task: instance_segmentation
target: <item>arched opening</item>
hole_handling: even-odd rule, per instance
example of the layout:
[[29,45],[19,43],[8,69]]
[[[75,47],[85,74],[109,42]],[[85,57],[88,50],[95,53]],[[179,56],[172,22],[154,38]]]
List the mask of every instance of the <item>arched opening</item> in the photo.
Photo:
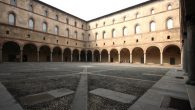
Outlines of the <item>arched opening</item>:
[[177,65],[181,64],[181,55],[180,48],[177,46],[173,45],[169,45],[165,47],[163,51],[163,64]]
[[94,53],[94,62],[99,62],[100,60],[100,52],[97,50],[95,50]]
[[110,62],[118,62],[118,51],[116,49],[112,49],[110,52]]
[[149,64],[160,64],[160,49],[159,48],[155,46],[153,46],[149,47],[146,51],[146,63]]
[[108,51],[104,49],[103,51],[102,49],[101,56],[101,62],[108,62]]
[[42,62],[49,62],[50,60],[50,54],[51,52],[49,47],[47,46],[44,46],[40,47],[39,61]]
[[131,62],[136,63],[144,63],[144,52],[142,48],[138,47],[137,47],[133,49],[132,54],[132,59],[133,61]]
[[93,51],[89,50],[87,52],[87,62],[92,62],[92,52]]
[[2,54],[3,62],[19,62],[20,60],[20,47],[17,43],[10,41],[8,43],[7,41],[4,45],[3,43]]
[[78,62],[79,60],[79,50],[75,49],[74,48],[72,56],[73,60],[71,61],[75,62]]
[[123,48],[120,52],[120,62],[125,63],[129,63],[130,61],[130,53],[129,49],[125,48]]
[[23,62],[36,62],[37,60],[37,47],[33,44],[26,44],[25,46],[24,44],[23,51]]
[[52,52],[53,56],[52,54],[53,60],[53,62],[61,62],[62,58],[62,52],[60,47],[55,47],[53,50],[53,54]]
[[71,50],[69,48],[65,48],[67,49],[64,49],[63,58],[64,56],[64,61],[67,62],[71,62]]
[[86,60],[86,51],[84,50],[82,50],[80,54],[81,62],[85,62]]

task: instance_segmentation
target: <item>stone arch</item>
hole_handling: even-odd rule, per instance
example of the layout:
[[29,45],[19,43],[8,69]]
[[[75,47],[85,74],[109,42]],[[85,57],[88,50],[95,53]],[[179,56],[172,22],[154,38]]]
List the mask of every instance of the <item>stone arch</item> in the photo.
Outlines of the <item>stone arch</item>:
[[163,52],[163,64],[176,65],[177,65],[181,64],[181,49],[176,45],[172,45],[174,44],[170,45],[166,45],[168,46],[164,47]]
[[79,60],[79,50],[78,49],[74,49],[72,55],[72,61],[74,62],[78,62]]
[[128,48],[122,48],[120,51],[120,62],[127,63],[131,62],[130,61],[130,52]]
[[63,57],[65,58],[63,58],[65,62],[71,62],[71,49],[69,48],[65,48],[64,50]]
[[101,51],[101,62],[108,62],[108,50],[104,49]]
[[42,62],[47,62],[51,61],[50,57],[51,51],[50,47],[46,45],[42,45],[39,50],[39,61]]
[[151,46],[147,48],[146,53],[146,63],[151,64],[160,64],[160,49],[158,47],[154,46]]
[[99,50],[95,49],[97,50],[94,50],[94,62],[99,62],[100,60],[100,54]]
[[89,50],[87,52],[87,62],[92,62],[92,52],[93,51]]
[[53,50],[52,54],[53,60],[53,62],[61,62],[62,58],[62,49],[61,48],[57,46],[58,47],[54,47]]
[[144,50],[140,47],[135,47],[132,51],[132,62],[135,63],[144,63]]
[[2,46],[2,58],[3,62],[19,62],[21,58],[20,53],[20,46],[17,42],[11,41],[6,41],[8,42],[4,42]]
[[118,62],[118,50],[116,49],[111,49],[110,54],[110,62]]
[[85,62],[86,60],[86,50],[81,50],[80,55],[81,60],[80,58],[81,62]]
[[31,43],[28,43],[24,45],[23,50],[23,62],[36,62],[37,60],[37,46],[35,44]]

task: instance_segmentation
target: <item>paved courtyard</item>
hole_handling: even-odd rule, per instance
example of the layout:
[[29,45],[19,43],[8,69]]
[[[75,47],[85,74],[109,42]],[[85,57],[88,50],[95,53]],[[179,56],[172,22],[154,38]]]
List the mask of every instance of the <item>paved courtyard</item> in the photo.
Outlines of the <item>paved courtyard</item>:
[[25,110],[90,110],[126,110],[132,106],[140,97],[167,73],[171,69],[158,66],[156,67],[152,66],[121,64],[87,63],[4,63],[0,65],[0,81],[22,107]]

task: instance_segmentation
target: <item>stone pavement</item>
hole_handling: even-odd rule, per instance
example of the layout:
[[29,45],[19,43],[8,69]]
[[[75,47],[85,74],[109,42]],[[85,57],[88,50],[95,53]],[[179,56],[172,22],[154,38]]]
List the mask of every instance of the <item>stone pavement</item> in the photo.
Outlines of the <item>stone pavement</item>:
[[[141,97],[127,110],[167,110],[167,108],[163,108],[161,106],[164,98],[169,97],[177,98],[182,99],[188,100],[188,97],[187,92],[185,87],[185,83],[188,77],[184,76],[184,72],[180,71],[175,70],[177,69],[172,69],[161,79],[150,89]],[[168,108],[168,109],[172,110],[174,108]],[[184,79],[181,78],[183,77]],[[176,78],[177,77],[179,78]]]
[[86,66],[81,74],[80,82],[79,83],[73,100],[72,110],[87,110],[88,108],[88,77],[87,72],[87,68]]
[[118,92],[106,89],[100,88],[90,91],[90,93],[95,95],[107,98],[118,102],[125,103],[132,103],[132,101],[136,99],[136,96],[131,95]]
[[18,102],[16,102],[16,101],[10,94],[7,90],[1,83],[0,81],[0,98],[1,96],[0,101],[0,110],[23,110],[21,106],[20,106]]
[[40,103],[46,102],[52,100],[56,98],[58,98],[69,95],[74,93],[74,91],[64,88],[60,89],[59,89],[46,92],[36,94],[30,95],[20,98],[20,101],[25,105],[34,105]]

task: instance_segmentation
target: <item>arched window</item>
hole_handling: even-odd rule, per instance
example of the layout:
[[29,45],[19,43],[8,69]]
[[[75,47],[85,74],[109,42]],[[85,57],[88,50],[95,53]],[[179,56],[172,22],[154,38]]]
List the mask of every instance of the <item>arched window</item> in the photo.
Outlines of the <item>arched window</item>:
[[90,34],[88,34],[88,42],[90,39]]
[[57,26],[56,25],[54,31],[57,36],[59,33],[59,27]]
[[105,20],[103,23],[103,26],[105,26]]
[[82,33],[82,37],[83,41],[85,40],[84,35],[84,33]]
[[76,28],[77,26],[77,22],[75,20],[74,24]]
[[167,19],[167,24],[166,22],[167,28],[168,29],[172,29],[173,27],[173,22],[172,18],[168,18],[170,19]]
[[69,37],[69,29],[67,27],[66,32],[66,37],[70,38]]
[[139,17],[139,13],[137,12],[135,16],[136,16],[137,19]]
[[167,7],[167,10],[171,10],[172,9],[172,5],[170,3]]
[[139,34],[141,32],[140,25],[138,23],[135,27],[135,34]]
[[154,9],[151,9],[151,14],[154,14]]
[[126,21],[126,16],[124,16],[123,19],[123,21]]
[[112,20],[113,24],[115,23],[115,19]]
[[44,16],[48,16],[48,11],[46,9],[44,12]]
[[78,38],[77,34],[78,35],[77,31],[75,31],[75,39],[78,39],[77,36]]
[[32,13],[33,9],[33,6],[30,2],[29,7],[29,11],[31,11]]
[[96,24],[96,29],[98,26],[98,24]]
[[156,24],[153,20],[151,23],[150,21],[150,30],[151,32],[156,31]]
[[106,33],[107,32],[103,31],[102,36],[103,39],[105,39],[106,35]]
[[83,30],[84,26],[83,23],[81,27]]
[[55,18],[57,21],[59,18],[57,14]]
[[115,33],[116,34],[115,29],[114,28],[112,31],[112,38],[116,37]]
[[70,19],[66,18],[66,23],[69,24],[69,20]]
[[15,25],[16,19],[15,14],[11,13],[8,15],[8,21],[10,25]]
[[10,0],[10,4],[12,5],[16,5],[17,1],[18,0]]
[[99,39],[98,38],[98,33],[95,33],[95,40]]
[[47,23],[45,22],[44,21],[42,26],[43,32],[47,32]]
[[34,20],[31,18],[30,18],[28,23],[29,27],[29,29],[34,29]]
[[123,36],[127,36],[128,35],[128,31],[126,27],[123,27]]

